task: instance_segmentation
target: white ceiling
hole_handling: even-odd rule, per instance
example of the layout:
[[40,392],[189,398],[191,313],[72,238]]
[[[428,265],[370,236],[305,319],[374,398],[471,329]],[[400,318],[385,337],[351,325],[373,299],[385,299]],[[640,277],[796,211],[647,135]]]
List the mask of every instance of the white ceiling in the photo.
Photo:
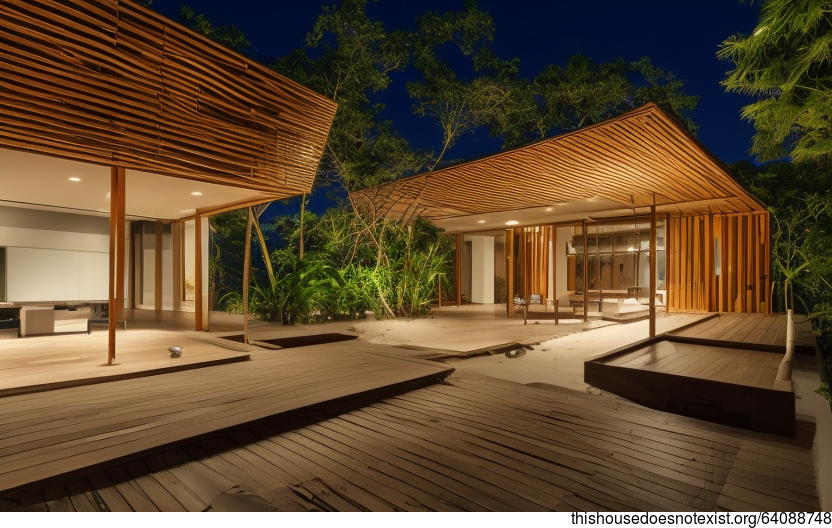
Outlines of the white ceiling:
[[[0,204],[12,206],[56,208],[91,214],[108,214],[110,209],[110,168],[76,161],[0,148]],[[126,215],[130,218],[163,219],[179,219],[194,215],[197,208],[208,208],[257,198],[263,194],[249,190],[200,182],[139,171],[126,170]],[[81,181],[70,181],[77,177]]]
[[[599,198],[591,198],[586,200],[556,204],[546,207],[536,207],[506,211],[446,218],[431,220],[434,224],[449,233],[501,229],[548,224],[573,221],[577,218],[595,219],[621,217],[636,214],[642,215],[649,213],[649,208],[638,208],[622,209],[620,204]],[[511,224],[507,222],[517,222]]]

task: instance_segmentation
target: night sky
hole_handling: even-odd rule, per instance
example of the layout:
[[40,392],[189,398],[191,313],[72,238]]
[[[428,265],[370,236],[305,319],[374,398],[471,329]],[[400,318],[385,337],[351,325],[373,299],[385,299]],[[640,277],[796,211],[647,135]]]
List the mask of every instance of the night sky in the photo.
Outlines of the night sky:
[[[671,71],[687,82],[687,93],[702,96],[692,118],[700,125],[697,136],[715,155],[728,164],[747,158],[754,126],[740,118],[740,108],[752,101],[748,97],[726,93],[720,83],[732,64],[717,60],[715,54],[722,40],[736,33],[749,34],[756,25],[760,4],[730,0],[704,0],[680,3],[655,0],[631,2],[600,0],[587,0],[572,2],[529,0],[478,0],[478,6],[493,17],[497,29],[492,48],[503,58],[520,57],[523,76],[533,78],[548,64],[564,65],[571,54],[582,53],[599,63],[622,58],[631,62],[648,55],[656,67]],[[310,0],[280,1],[274,0],[153,0],[152,9],[175,19],[181,5],[188,5],[198,13],[204,13],[214,25],[237,25],[253,44],[250,54],[256,58],[279,57],[303,45],[305,35],[312,27],[324,4]],[[417,148],[439,147],[442,132],[430,119],[412,116],[412,104],[405,91],[405,79],[397,78],[385,97],[390,117],[401,133]],[[368,12],[371,17],[384,20],[387,30],[411,27],[410,20],[427,11],[462,10],[463,0],[381,0],[377,2],[369,0]],[[501,144],[480,134],[463,137],[450,153],[449,159],[467,159],[498,151]]]

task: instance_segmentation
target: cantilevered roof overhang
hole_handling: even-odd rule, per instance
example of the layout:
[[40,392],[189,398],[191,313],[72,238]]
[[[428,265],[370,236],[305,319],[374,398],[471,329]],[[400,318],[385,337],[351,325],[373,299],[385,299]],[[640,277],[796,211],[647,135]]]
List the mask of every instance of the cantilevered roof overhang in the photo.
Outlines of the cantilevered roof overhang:
[[[9,205],[57,207],[94,214],[108,207],[109,167],[127,171],[127,216],[173,219],[188,217],[198,207],[206,212],[236,205],[294,196],[310,190],[336,109],[336,103],[130,0],[75,0],[67,3],[46,0],[0,1],[0,6],[0,189],[0,199]],[[68,191],[66,181],[69,176],[81,178],[81,183]],[[199,201],[190,197],[190,192],[201,193]]]
[[588,127],[465,163],[407,178],[353,194],[354,201],[376,215],[411,220],[421,216],[452,233],[501,228],[510,220],[522,225],[550,224],[648,214],[654,204],[658,214],[695,215],[709,213],[734,213],[766,210],[761,204],[733,179],[725,165],[696,140],[678,120],[654,104],[650,103],[623,115]]

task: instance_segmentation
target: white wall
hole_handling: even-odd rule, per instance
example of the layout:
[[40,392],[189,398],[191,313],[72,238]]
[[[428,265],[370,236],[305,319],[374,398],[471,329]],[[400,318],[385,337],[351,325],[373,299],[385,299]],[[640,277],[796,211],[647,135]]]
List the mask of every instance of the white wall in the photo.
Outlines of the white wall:
[[466,238],[472,242],[472,250],[471,265],[472,269],[471,292],[471,301],[475,303],[494,303],[494,236],[466,236]]
[[19,208],[0,207],[0,246],[7,247],[7,298],[10,302],[103,300],[108,298],[109,256],[109,222],[108,218]]
[[559,299],[562,306],[568,304],[567,271],[566,242],[572,242],[572,235],[573,229],[570,227],[559,227],[556,231],[556,237],[553,246],[555,269],[556,290],[554,298]]

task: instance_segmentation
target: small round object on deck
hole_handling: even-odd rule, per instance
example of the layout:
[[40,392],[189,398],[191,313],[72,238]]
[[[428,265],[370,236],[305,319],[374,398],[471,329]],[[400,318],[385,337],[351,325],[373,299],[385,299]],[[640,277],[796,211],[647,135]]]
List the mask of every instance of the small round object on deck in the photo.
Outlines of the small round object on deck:
[[506,351],[505,356],[509,358],[515,358],[523,356],[525,353],[525,348],[521,347],[517,347],[519,348],[514,348]]
[[177,358],[181,356],[182,348],[179,346],[170,346],[169,349],[172,358]]

